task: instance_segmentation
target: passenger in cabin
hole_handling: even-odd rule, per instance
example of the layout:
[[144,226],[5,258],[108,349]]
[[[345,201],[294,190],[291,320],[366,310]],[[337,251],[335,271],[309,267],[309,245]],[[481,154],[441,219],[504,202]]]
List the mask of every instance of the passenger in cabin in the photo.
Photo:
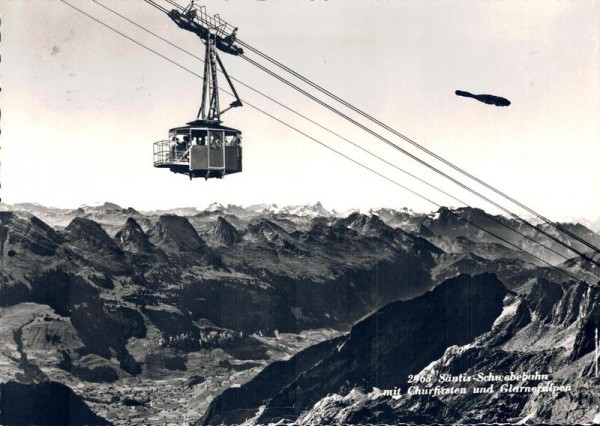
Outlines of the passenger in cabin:
[[184,139],[179,136],[176,136],[175,139],[176,145],[178,150],[181,150],[185,149],[185,144]]
[[189,135],[185,135],[184,137],[183,135],[183,141],[179,142],[177,146],[178,152],[178,156],[182,159],[187,160],[188,157],[186,153],[185,157],[184,155],[187,151],[190,145],[190,137]]
[[237,147],[241,142],[241,137],[238,135],[229,135],[231,136],[226,136],[225,141],[225,146],[232,147]]
[[216,150],[221,149],[221,141],[219,137],[217,135],[211,134],[210,137],[210,148]]
[[176,160],[177,156],[177,147],[179,142],[178,141],[176,136],[173,136],[171,140],[169,156],[168,161],[172,162]]

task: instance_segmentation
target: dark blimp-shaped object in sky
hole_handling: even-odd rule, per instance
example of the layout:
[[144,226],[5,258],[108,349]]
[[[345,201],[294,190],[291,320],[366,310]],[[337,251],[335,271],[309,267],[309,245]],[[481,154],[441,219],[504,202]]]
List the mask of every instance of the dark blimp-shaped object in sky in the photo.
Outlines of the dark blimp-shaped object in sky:
[[508,106],[512,103],[508,99],[501,97],[493,95],[485,94],[480,94],[476,95],[465,91],[457,90],[455,93],[456,95],[466,97],[472,98],[484,103],[491,105],[499,106],[504,107]]

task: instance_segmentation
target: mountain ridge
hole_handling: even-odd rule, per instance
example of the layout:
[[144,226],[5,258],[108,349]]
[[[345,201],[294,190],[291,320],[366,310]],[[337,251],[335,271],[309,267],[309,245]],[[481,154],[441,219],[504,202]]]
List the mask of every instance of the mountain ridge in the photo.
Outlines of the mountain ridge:
[[[444,210],[425,215],[404,210],[380,209],[366,213],[330,214],[319,204],[297,209],[258,205],[251,210],[217,204],[206,210],[180,209],[181,215],[166,212],[148,214],[109,203],[72,210],[45,209],[41,206],[25,206],[32,210],[0,211],[0,306],[0,337],[16,350],[0,351],[3,380],[16,377],[33,384],[43,377],[66,384],[90,403],[94,412],[120,421],[128,417],[129,404],[135,404],[141,417],[168,419],[164,414],[174,407],[192,417],[209,409],[209,399],[229,389],[246,389],[243,385],[257,386],[252,377],[270,377],[275,394],[296,380],[296,370],[288,370],[284,360],[295,358],[307,372],[317,358],[338,350],[332,342],[391,303],[407,303],[462,275],[494,274],[508,291],[502,325],[480,349],[518,366],[529,361],[514,354],[513,347],[527,345],[545,350],[538,361],[550,360],[570,368],[588,363],[598,300],[589,296],[595,287],[597,269],[578,258],[557,258],[555,263],[591,285],[584,287],[569,283],[569,277],[471,228],[462,216],[501,228],[485,211],[468,209]],[[341,387],[344,394],[330,404],[343,404],[344,397],[360,405],[370,392],[358,369],[352,382],[357,388]],[[424,400],[427,415],[433,415],[435,407],[459,414],[459,400]],[[558,350],[561,335],[573,343],[567,356]],[[551,351],[540,330],[554,330],[547,338],[555,344]],[[447,360],[459,364],[464,360],[450,350]],[[590,236],[589,229],[573,225],[571,231]],[[169,385],[158,389],[151,383],[163,379]],[[272,375],[277,371],[288,371],[279,382]],[[325,415],[306,406],[304,414]],[[356,341],[369,342],[370,331]],[[187,392],[175,385],[185,379]],[[160,394],[152,405],[152,388]],[[395,413],[395,407],[379,406],[387,412]],[[330,407],[326,396],[317,402]],[[501,218],[503,222],[517,227],[516,222]],[[179,401],[168,407],[160,401]],[[109,393],[119,388],[119,399]],[[419,327],[407,317],[407,326]],[[364,355],[364,367],[372,357]],[[479,356],[476,365],[484,365]]]

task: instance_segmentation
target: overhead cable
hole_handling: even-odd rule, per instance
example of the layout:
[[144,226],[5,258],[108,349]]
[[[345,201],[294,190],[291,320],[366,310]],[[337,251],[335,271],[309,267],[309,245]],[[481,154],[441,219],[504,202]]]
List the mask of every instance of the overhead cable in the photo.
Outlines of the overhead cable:
[[[331,147],[319,140],[260,108],[244,100],[244,104],[302,135],[359,166],[403,189],[439,208],[444,206],[384,175],[354,159]],[[575,275],[554,265],[538,256],[525,250],[517,245],[473,222],[467,218],[459,215],[451,210],[447,211],[458,219],[463,221],[486,233],[533,258],[538,260],[553,269],[577,281],[580,280]],[[202,76],[170,59],[151,48],[146,46],[121,32],[64,0],[60,1],[107,28],[135,43],[137,45],[153,53],[193,75],[202,79]],[[220,88],[220,90],[233,97],[235,95],[224,89]]]
[[422,165],[454,183],[455,184],[482,199],[492,205],[508,214],[515,219],[526,225],[537,232],[542,234],[588,261],[600,267],[600,263],[585,253],[575,248],[552,235],[540,227],[535,225],[479,192],[449,175],[443,171],[392,142],[388,139],[381,135],[332,106],[328,104],[286,79],[277,74],[243,54],[239,56],[263,71],[297,91],[322,106],[338,115],[380,140]]
[[[289,111],[348,143],[375,158],[418,181],[458,202],[467,207],[474,208],[470,204],[464,201],[419,177],[403,169],[380,156],[375,154],[343,136],[338,133],[295,110],[264,93],[248,85],[242,81],[230,75],[232,80],[273,102]],[[134,21],[96,0],[91,0],[95,3],[114,14],[148,33],[173,47],[204,63],[202,58],[173,43]],[[488,216],[491,220],[511,231],[528,240],[561,257],[566,260],[570,260],[570,258],[539,241],[515,229],[493,216]]]
[[565,228],[560,223],[554,222],[517,200],[449,161],[398,131],[329,91],[269,56],[237,38],[237,42],[251,51],[294,76],[322,93],[333,99],[388,131],[453,169],[525,210],[539,219],[591,249],[597,253],[600,253],[600,248]]

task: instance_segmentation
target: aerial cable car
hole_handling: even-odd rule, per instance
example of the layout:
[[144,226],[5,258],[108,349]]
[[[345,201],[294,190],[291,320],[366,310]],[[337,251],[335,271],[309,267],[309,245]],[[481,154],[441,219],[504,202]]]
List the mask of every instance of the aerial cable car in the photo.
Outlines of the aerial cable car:
[[[169,139],[154,143],[154,168],[168,168],[171,172],[189,175],[190,179],[197,177],[212,178],[222,178],[227,174],[242,172],[242,131],[222,125],[221,116],[227,111],[236,107],[241,107],[242,103],[229,77],[217,52],[217,48],[230,54],[237,55],[243,53],[242,49],[234,45],[236,29],[221,20],[218,16],[211,17],[207,15],[203,6],[198,10],[193,2],[181,12],[177,10],[167,11],[150,0],[145,1],[163,10],[180,27],[196,33],[206,44],[201,106],[195,120],[169,130]],[[236,99],[225,109],[220,109],[217,75],[219,67]]]

